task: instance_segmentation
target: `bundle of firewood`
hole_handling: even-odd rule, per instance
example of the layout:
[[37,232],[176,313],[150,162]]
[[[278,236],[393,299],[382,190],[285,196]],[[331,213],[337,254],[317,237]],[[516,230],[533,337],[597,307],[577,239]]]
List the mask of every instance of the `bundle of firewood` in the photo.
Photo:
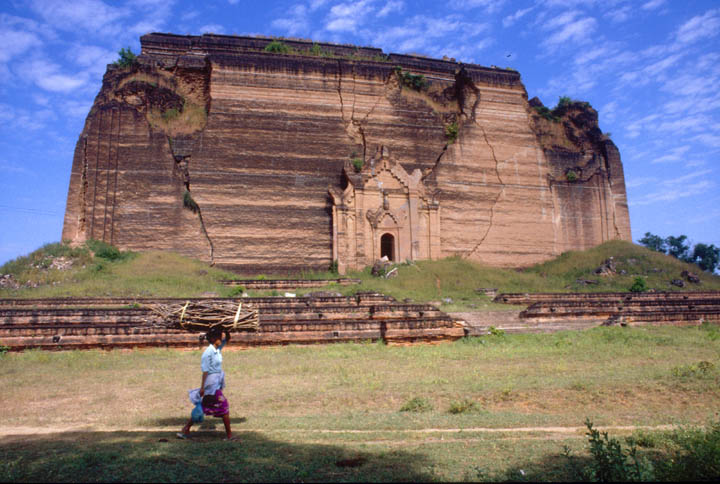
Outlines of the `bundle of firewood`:
[[194,302],[188,301],[184,304],[160,304],[147,306],[154,315],[149,321],[152,325],[198,332],[206,332],[213,328],[219,328],[225,331],[257,331],[259,325],[258,310],[242,310],[242,303],[230,301],[220,301]]

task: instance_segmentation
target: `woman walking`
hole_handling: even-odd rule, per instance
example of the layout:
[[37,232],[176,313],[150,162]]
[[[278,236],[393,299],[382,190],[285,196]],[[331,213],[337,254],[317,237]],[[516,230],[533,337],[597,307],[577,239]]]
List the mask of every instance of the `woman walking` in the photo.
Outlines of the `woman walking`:
[[[222,418],[226,433],[226,440],[235,440],[232,434],[229,415],[229,403],[221,390],[225,387],[225,374],[222,368],[222,349],[230,339],[230,334],[226,330],[224,340],[222,329],[214,328],[207,333],[207,339],[210,343],[204,352],[201,359],[202,380],[200,388],[189,391],[190,399],[194,406],[201,402],[203,414]],[[177,436],[184,439],[188,437],[193,421],[191,417]]]

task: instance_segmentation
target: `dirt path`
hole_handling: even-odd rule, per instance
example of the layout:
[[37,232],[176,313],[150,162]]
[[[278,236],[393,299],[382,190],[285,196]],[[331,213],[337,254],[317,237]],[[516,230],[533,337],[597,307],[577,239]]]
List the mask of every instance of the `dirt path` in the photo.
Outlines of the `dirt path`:
[[[277,433],[296,432],[319,434],[421,434],[446,433],[488,433],[492,434],[511,433],[519,434],[528,433],[540,433],[570,435],[576,434],[583,435],[587,431],[586,427],[531,427],[497,428],[478,427],[466,428],[448,428],[400,429],[391,430],[383,429],[349,429],[345,430],[327,429],[263,429],[245,428],[238,425],[237,432]],[[115,427],[93,426],[61,426],[43,427],[13,426],[11,427],[0,427],[0,437],[44,435],[75,432],[175,432],[179,431],[179,426],[169,427]],[[654,426],[600,426],[595,429],[602,431],[632,431],[639,430],[660,431],[676,429],[678,425],[666,424]],[[200,429],[198,433],[218,432],[220,430],[210,430]]]

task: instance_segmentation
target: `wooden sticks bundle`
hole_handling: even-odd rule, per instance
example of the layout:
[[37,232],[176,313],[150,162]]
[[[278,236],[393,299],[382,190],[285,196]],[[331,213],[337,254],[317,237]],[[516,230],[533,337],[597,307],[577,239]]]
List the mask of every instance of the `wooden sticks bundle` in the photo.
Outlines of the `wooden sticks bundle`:
[[155,316],[149,321],[152,325],[198,332],[205,332],[216,327],[226,331],[257,331],[259,325],[258,310],[242,310],[242,304],[231,301],[194,302],[188,301],[184,304],[160,304],[147,306]]

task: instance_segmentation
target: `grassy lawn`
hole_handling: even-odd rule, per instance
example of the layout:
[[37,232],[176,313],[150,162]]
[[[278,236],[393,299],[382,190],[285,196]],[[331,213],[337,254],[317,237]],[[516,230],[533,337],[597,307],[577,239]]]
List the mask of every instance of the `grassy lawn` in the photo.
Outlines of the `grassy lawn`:
[[[227,348],[224,361],[234,430],[243,440],[239,443],[222,442],[222,423],[210,418],[189,442],[172,438],[190,412],[186,390],[200,385],[199,351],[164,350],[47,352],[33,351],[0,357],[1,413],[0,418],[0,481],[37,480],[80,481],[115,480],[173,481],[226,480],[264,481],[391,480],[575,479],[572,466],[589,456],[584,431],[557,432],[547,427],[582,427],[586,417],[599,426],[704,425],[716,418],[720,402],[720,331],[714,326],[695,328],[606,328],[541,335],[486,336],[446,344],[399,347],[376,344],[347,344],[277,347],[237,351]],[[412,400],[424,402],[419,412],[399,411]],[[522,427],[538,427],[524,432],[509,431]],[[633,431],[616,430],[612,433],[626,436]],[[563,455],[565,445],[575,460]]]

